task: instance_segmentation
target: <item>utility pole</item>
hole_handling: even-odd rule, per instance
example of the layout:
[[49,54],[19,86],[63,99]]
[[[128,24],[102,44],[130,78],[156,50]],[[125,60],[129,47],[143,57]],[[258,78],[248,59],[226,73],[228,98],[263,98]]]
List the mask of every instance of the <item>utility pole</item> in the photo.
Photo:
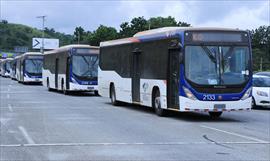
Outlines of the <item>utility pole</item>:
[[39,16],[36,18],[41,18],[42,20],[42,48],[41,46],[40,51],[43,55],[44,53],[44,35],[45,27],[44,29],[45,18],[48,16],[42,15],[44,16]]

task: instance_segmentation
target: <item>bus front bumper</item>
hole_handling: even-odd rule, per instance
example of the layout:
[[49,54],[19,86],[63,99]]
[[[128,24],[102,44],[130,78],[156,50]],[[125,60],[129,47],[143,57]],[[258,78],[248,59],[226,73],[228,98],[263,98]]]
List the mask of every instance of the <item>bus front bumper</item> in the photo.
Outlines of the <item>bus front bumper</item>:
[[83,85],[72,83],[70,83],[70,89],[68,90],[73,91],[98,91],[98,85]]
[[42,82],[42,78],[36,78],[24,77],[24,81],[22,82]]
[[179,98],[180,102],[180,111],[195,111],[200,112],[198,111],[207,112],[215,111],[213,112],[228,111],[247,110],[249,110],[251,109],[251,107],[252,98],[251,97],[244,100],[232,101],[208,101],[192,100],[188,98],[180,96]]

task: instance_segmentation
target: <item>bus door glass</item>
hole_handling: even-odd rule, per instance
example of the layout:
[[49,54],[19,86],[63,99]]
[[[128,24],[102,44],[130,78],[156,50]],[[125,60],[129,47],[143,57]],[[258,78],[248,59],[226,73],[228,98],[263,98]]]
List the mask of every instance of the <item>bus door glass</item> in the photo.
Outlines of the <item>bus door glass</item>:
[[132,67],[131,71],[132,75],[132,101],[135,102],[140,102],[140,62],[139,60],[141,52],[138,48],[134,48],[136,49],[132,52],[133,55],[132,64],[131,68]]
[[167,84],[167,100],[168,108],[179,108],[179,82],[180,76],[179,72],[180,68],[180,54],[181,48],[177,46],[170,46],[168,52],[168,65]]

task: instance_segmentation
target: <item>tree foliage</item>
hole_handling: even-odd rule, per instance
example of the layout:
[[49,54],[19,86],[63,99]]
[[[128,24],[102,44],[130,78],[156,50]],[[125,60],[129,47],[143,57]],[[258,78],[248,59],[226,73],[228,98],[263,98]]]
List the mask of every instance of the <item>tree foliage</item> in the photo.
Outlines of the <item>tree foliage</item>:
[[256,29],[251,31],[252,42],[253,54],[253,67],[255,71],[256,71],[260,70],[261,62],[262,64],[262,70],[270,70],[270,26],[260,26],[260,27]]
[[[119,32],[113,27],[101,25],[94,31],[86,31],[83,27],[79,26],[75,28],[73,35],[64,34],[64,33],[57,32],[52,28],[45,28],[44,32],[46,38],[56,38],[60,40],[60,46],[75,43],[88,44],[98,46],[100,42],[110,40],[121,38],[131,37],[138,32],[143,31],[150,29],[154,29],[162,27],[175,26],[187,27],[188,26],[192,26],[186,22],[179,21],[178,23],[174,17],[169,16],[167,17],[154,17],[147,19],[143,17],[137,17],[133,18],[130,22],[124,22],[120,24],[120,28]],[[40,30],[23,25],[10,23],[6,20],[2,20],[0,23],[0,49],[5,50],[13,50],[15,46],[27,46],[30,50],[32,47],[32,37],[42,37],[42,31]],[[257,72],[260,68],[260,64],[262,59],[262,64],[263,70],[270,70],[270,26],[261,26],[258,28],[250,31],[252,40],[253,58],[253,69]]]

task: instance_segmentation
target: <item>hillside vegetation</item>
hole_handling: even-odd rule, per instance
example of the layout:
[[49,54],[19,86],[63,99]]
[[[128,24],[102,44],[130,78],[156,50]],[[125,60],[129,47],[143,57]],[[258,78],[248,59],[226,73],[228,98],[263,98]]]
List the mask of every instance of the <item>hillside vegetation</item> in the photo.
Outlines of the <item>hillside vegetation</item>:
[[[27,46],[31,51],[32,47],[32,38],[35,37],[42,37],[42,31],[39,30],[25,25],[8,23],[2,23],[4,22],[0,23],[0,49],[8,51],[13,51],[15,46]],[[48,33],[46,28],[45,33],[45,38],[58,38],[60,43],[60,46],[72,43],[72,36],[57,32],[52,32]]]

